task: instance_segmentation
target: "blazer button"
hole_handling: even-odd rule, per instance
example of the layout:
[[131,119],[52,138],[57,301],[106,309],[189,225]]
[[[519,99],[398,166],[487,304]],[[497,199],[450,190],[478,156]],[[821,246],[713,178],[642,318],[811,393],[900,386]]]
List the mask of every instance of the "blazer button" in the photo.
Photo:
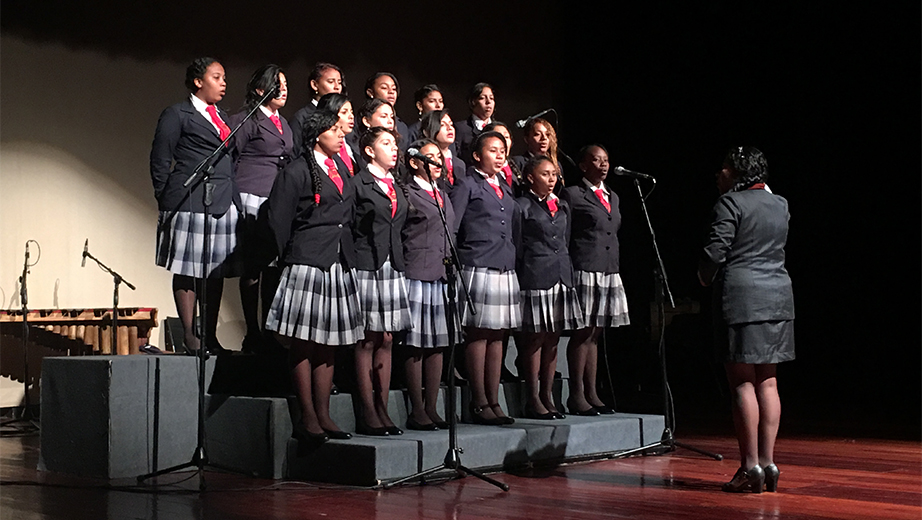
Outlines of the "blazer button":
[[557,249],[555,249],[554,252],[557,253],[560,251]]
[[502,225],[505,225],[505,221],[503,219],[501,222]]
[[505,209],[505,208],[501,206],[501,211],[504,211]]
[[342,224],[338,224],[338,228],[342,228],[343,226]]
[[610,250],[610,246],[606,246],[606,250]]
[[609,235],[613,234],[609,231],[609,232],[606,233]]
[[552,237],[553,239],[557,239],[557,235],[553,235]]

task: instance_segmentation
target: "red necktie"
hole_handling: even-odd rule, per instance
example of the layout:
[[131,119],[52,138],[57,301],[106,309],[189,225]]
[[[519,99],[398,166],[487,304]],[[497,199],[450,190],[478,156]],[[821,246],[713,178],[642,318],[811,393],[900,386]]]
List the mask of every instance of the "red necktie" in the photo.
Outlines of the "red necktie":
[[555,216],[558,210],[558,205],[555,199],[548,198],[546,202],[549,209],[552,217]]
[[487,181],[487,183],[495,192],[498,198],[501,199],[503,198],[503,193],[502,188],[498,185],[493,184]]
[[509,186],[512,187],[513,183],[513,176],[511,168],[508,163],[507,164],[503,166],[502,170],[505,174],[505,178]]
[[278,116],[279,115],[274,114],[269,117],[269,118],[274,124],[278,130],[280,134],[284,134],[280,120]]
[[343,143],[339,152],[339,154],[343,161],[345,163],[350,174],[354,174],[354,166],[352,160],[347,151],[345,142]]
[[332,158],[328,158],[325,160],[325,164],[328,168],[328,175],[329,177],[337,187],[341,195],[342,194],[344,184],[342,179],[337,170],[334,162]]
[[219,130],[219,136],[222,141],[227,138],[230,134],[230,129],[225,123],[218,115],[216,109],[215,105],[209,105],[206,109],[210,116],[213,122]]
[[600,189],[596,190],[594,190],[595,195],[596,195],[602,204],[609,213],[611,212],[611,208],[610,203],[606,200],[605,199],[603,191]]
[[395,216],[397,207],[397,197],[396,192],[393,185],[393,179],[387,178],[380,178],[378,179],[385,183],[388,187],[387,195],[391,202],[392,218]]
[[443,205],[443,201],[441,195],[438,191],[433,191],[425,190],[426,192],[436,200],[440,207],[444,206]]
[[450,185],[454,185],[454,181],[452,161],[452,157],[445,157],[445,166],[447,174],[447,179]]

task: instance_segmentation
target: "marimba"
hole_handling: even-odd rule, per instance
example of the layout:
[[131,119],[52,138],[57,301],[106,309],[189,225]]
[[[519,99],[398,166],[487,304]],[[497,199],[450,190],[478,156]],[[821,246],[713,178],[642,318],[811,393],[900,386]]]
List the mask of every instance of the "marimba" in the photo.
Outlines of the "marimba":
[[[140,347],[147,343],[153,328],[157,326],[158,309],[154,308],[119,308],[117,320],[117,345],[113,349],[111,332],[112,322],[112,308],[107,309],[45,309],[28,311],[27,321],[30,326],[30,342],[58,350],[65,350],[72,354],[137,354]],[[0,335],[22,339],[22,310],[0,311]]]

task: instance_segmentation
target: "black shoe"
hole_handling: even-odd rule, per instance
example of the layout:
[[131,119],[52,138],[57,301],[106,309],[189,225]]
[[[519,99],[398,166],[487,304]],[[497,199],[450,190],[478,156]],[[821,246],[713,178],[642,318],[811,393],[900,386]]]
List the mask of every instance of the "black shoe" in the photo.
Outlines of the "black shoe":
[[556,410],[550,413],[553,413],[554,415],[554,419],[564,419],[567,417],[564,414]]
[[331,395],[338,395],[340,392],[337,386],[334,383],[331,388]]
[[388,434],[394,436],[399,435],[403,435],[403,430],[396,426],[388,426],[390,427],[385,427]]
[[597,406],[593,405],[593,409],[594,408],[602,415],[613,415],[616,413],[614,409],[605,405],[601,406]]
[[390,436],[388,429],[384,426],[380,427],[373,427],[362,426],[356,428],[356,433],[361,435],[376,436]]
[[601,414],[596,408],[591,406],[585,410],[577,410],[573,402],[568,400],[567,407],[570,415],[587,416],[597,416]]
[[432,422],[436,425],[438,429],[448,429],[450,426],[448,422],[442,419],[437,414],[434,419],[433,417],[429,417]]
[[505,425],[509,425],[514,424],[515,421],[514,418],[503,415],[496,414],[496,409],[503,413],[501,406],[497,403],[488,405],[493,409],[494,413],[501,422],[499,423]]
[[417,421],[411,417],[408,416],[406,426],[409,430],[424,431],[434,431],[440,429],[436,423],[432,422],[424,424]]
[[484,409],[490,406],[479,407],[472,403],[470,404],[471,418],[474,424],[487,425],[491,425],[495,426],[505,424],[502,418],[498,417],[490,418],[486,418],[481,415]]
[[722,486],[722,490],[726,492],[742,492],[748,489],[754,493],[762,493],[765,479],[765,474],[760,466],[756,465],[751,469],[747,470],[741,467],[730,481],[726,483]]
[[292,437],[296,439],[300,442],[311,444],[316,444],[318,445],[324,443],[331,438],[325,433],[314,433],[309,431],[300,423],[293,426],[293,430]]
[[339,440],[347,440],[352,438],[352,434],[350,433],[339,430],[324,430],[330,439]]
[[773,463],[763,467],[764,477],[764,481],[767,492],[776,492],[780,475],[780,471],[776,465]]
[[525,418],[531,419],[544,420],[554,420],[556,417],[554,412],[548,412],[541,414],[539,414],[533,409],[526,407],[524,410],[524,414]]

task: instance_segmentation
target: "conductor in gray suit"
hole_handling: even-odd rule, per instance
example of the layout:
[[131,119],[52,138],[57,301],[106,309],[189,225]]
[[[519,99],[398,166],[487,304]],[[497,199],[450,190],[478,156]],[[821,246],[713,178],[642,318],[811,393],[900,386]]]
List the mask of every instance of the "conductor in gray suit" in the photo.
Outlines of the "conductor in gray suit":
[[760,494],[765,486],[770,492],[777,489],[779,471],[773,460],[773,450],[780,419],[780,404],[776,380],[776,363],[794,359],[794,307],[791,281],[785,267],[785,247],[789,220],[788,203],[783,197],[773,194],[765,184],[768,176],[767,160],[757,148],[740,146],[730,151],[716,180],[721,194],[713,210],[713,221],[698,272],[702,285],[713,285],[716,319],[715,340],[719,355],[724,362],[733,398],[732,410],[740,449],[741,466],[732,480],[723,486],[724,491],[738,492],[748,490]]

